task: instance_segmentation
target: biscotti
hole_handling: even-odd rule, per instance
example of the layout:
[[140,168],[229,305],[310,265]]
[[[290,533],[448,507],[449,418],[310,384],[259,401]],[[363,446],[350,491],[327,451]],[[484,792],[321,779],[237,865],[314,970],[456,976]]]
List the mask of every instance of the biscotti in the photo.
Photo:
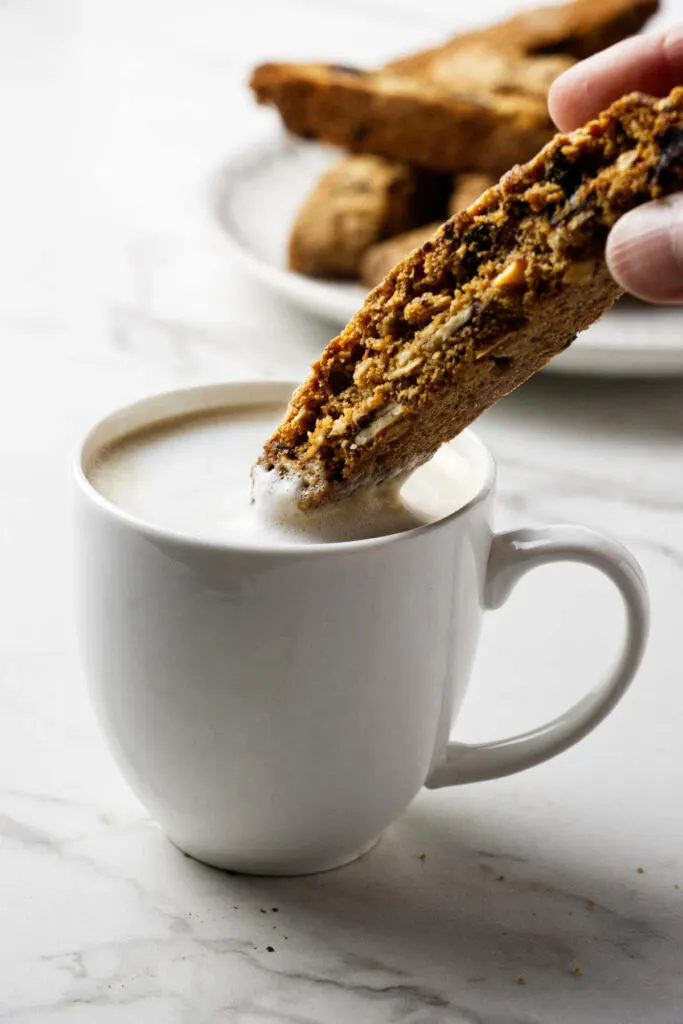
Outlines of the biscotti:
[[283,421],[266,445],[259,463],[265,470],[297,477],[299,506],[306,508],[337,500],[359,488],[411,471],[488,407],[536,372],[608,309],[621,292],[609,274],[603,255],[608,231],[621,215],[644,202],[683,188],[683,88],[679,87],[663,100],[636,93],[623,98],[582,129],[558,136],[529,163],[512,169],[471,207],[443,225],[436,236],[398,265],[371,294],[340,336],[331,341],[294,396]]
[[434,55],[423,67],[420,73],[410,76],[436,87],[475,94],[508,95],[525,96],[545,103],[549,89],[555,79],[575,63],[574,58],[564,54],[530,56],[518,54],[495,48],[483,39],[450,50],[446,49]]
[[497,175],[516,162],[527,159],[552,136],[553,128],[547,114],[546,97],[550,83],[574,61],[639,30],[658,7],[658,0],[574,0],[568,4],[539,8],[520,14],[504,22],[455,37],[444,44],[391,63],[376,71],[345,65],[267,63],[255,69],[250,82],[258,102],[276,106],[286,127],[294,133],[344,147],[353,152],[371,153],[444,172],[475,170]]
[[[383,240],[408,232],[410,245],[426,239],[447,211],[419,201],[420,196],[429,198],[430,185],[417,186],[406,159],[433,165],[433,151],[445,145],[433,129],[444,131],[450,114],[449,155],[439,154],[438,165],[451,170],[465,166],[479,167],[480,154],[494,176],[526,158],[552,136],[553,128],[545,112],[545,101],[551,82],[577,59],[639,28],[657,7],[657,0],[575,0],[570,4],[535,9],[489,27],[455,37],[442,45],[392,63],[375,73],[354,68],[287,65],[267,65],[255,71],[252,83],[260,100],[278,105],[290,130],[349,146],[369,155],[351,157],[323,176],[301,208],[292,229],[289,248],[289,269],[311,276],[334,278],[356,277],[376,281],[387,271],[389,258],[402,256],[400,239],[384,245]],[[473,149],[461,122],[454,132],[452,120],[461,121],[457,106],[446,104],[437,121],[433,122],[434,89],[445,95],[478,96],[487,108],[486,122],[497,121],[500,130],[489,145]],[[537,116],[546,126],[531,138],[518,130],[514,117],[505,130],[508,107],[496,103],[497,96],[538,101]],[[412,116],[403,122],[403,92],[394,79],[395,74],[420,80],[412,95]],[[338,73],[364,76],[363,88],[339,89]],[[481,189],[463,202],[456,195],[448,210],[451,215],[474,199]],[[380,133],[368,127],[383,119],[387,122]],[[415,132],[420,116],[420,96],[424,99],[422,123]],[[421,237],[414,232],[420,224],[426,225]],[[386,154],[384,158],[371,156],[375,149]]]
[[368,155],[358,155],[341,160],[322,177],[300,209],[292,229],[289,246],[289,265],[292,270],[312,276],[340,278],[358,276],[362,258],[367,250],[382,239],[400,234],[432,217],[438,217],[440,223],[446,218],[450,179],[411,167],[404,163]]
[[577,59],[583,59],[641,30],[659,8],[659,0],[571,0],[571,2],[557,5],[546,5],[521,12],[502,22],[496,23],[468,33],[460,34],[433,48],[395,60],[386,66],[387,70],[402,74],[415,75],[428,74],[435,60],[476,44],[484,44],[498,51],[530,55],[537,54],[564,54]]
[[347,158],[333,167],[322,177],[301,208],[292,230],[289,247],[289,265],[291,269],[308,275],[337,277],[356,276],[363,253],[374,243],[384,238],[407,230],[414,225],[414,198],[416,187],[416,175],[408,165],[369,155]]
[[295,134],[344,147],[352,152],[372,153],[446,173],[472,169],[496,175],[517,160],[530,155],[553,134],[545,102],[533,97],[461,92],[437,86],[423,79],[323,64],[264,64],[255,70],[250,81],[258,102],[276,106],[286,127]]

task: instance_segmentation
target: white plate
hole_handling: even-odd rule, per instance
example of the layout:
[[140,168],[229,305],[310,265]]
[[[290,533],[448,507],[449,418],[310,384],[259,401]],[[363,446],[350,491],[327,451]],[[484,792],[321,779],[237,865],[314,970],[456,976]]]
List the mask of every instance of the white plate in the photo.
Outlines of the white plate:
[[[232,158],[219,170],[212,192],[213,206],[225,234],[246,267],[262,282],[301,307],[327,319],[340,330],[360,306],[366,291],[357,284],[311,279],[286,269],[287,237],[297,209],[321,173],[340,157],[338,151],[280,134],[265,141],[254,142]],[[549,369],[559,372],[611,376],[661,376],[683,373],[683,309],[671,307],[651,307],[627,299],[580,336],[568,350],[549,364]]]

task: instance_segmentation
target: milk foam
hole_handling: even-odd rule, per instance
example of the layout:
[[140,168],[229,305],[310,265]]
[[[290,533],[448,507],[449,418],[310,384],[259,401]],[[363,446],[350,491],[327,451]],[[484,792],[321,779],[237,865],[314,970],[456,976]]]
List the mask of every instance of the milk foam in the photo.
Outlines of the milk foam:
[[417,507],[411,509],[401,498],[401,483],[396,481],[356,492],[343,501],[305,511],[298,508],[297,500],[299,487],[295,476],[287,477],[256,467],[253,472],[253,492],[256,516],[263,530],[276,531],[283,539],[286,535],[292,542],[342,542],[402,532],[432,520]]
[[179,418],[124,437],[97,454],[86,468],[88,479],[105,498],[147,523],[199,539],[248,546],[276,546],[350,541],[402,532],[444,517],[470,500],[477,488],[474,470],[465,458],[449,446],[442,448],[430,462],[417,470],[406,480],[358,491],[348,499],[323,508],[302,512],[297,505],[297,478],[285,478],[257,467],[254,471],[254,499],[252,503],[250,474],[264,441],[272,432],[284,412],[280,406],[264,406],[232,409]]

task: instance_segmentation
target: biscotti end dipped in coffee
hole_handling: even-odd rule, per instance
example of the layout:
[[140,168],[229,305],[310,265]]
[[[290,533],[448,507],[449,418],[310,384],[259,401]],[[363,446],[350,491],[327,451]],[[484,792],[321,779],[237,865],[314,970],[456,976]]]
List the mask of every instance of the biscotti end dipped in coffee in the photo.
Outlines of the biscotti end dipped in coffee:
[[607,233],[620,216],[640,204],[683,188],[683,87],[679,87],[663,100],[636,93],[619,100],[592,122],[570,134],[559,135],[529,163],[512,169],[471,207],[444,224],[436,236],[401,262],[371,294],[341,335],[329,343],[302,386],[294,394],[283,422],[266,444],[258,465],[281,476],[295,475],[299,506],[306,509],[342,498],[356,490],[405,473],[428,460],[442,443],[457,435],[482,412],[537,371],[610,307],[621,292],[607,271],[604,255]]

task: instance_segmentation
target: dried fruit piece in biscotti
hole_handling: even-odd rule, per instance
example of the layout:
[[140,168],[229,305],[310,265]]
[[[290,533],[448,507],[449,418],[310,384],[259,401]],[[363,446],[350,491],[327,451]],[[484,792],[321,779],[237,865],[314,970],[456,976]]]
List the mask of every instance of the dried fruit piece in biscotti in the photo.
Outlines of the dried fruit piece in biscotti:
[[621,215],[644,202],[683,188],[683,86],[662,100],[636,93],[623,98],[582,129],[557,137],[526,165],[514,168],[471,207],[447,222],[435,237],[397,266],[373,292],[340,336],[330,342],[291,401],[286,416],[265,446],[258,465],[279,475],[294,475],[299,505],[304,509],[342,498],[357,489],[400,475],[427,461],[443,442],[455,436],[484,410],[547,363],[605,311],[621,293],[603,260],[607,232]]
[[427,172],[417,170],[404,163],[369,155],[359,155],[344,159],[325,173],[303,204],[293,226],[289,244],[289,265],[292,270],[312,276],[335,277],[354,277],[358,275],[362,257],[368,248],[382,239],[405,231],[431,216],[446,216],[447,180]]
[[345,147],[351,151],[377,154],[448,174],[474,168],[497,175],[516,160],[530,155],[553,134],[545,102],[534,97],[463,92],[433,85],[427,80],[329,65],[264,64],[253,72],[251,84],[258,101],[276,106],[286,127],[296,134]]

